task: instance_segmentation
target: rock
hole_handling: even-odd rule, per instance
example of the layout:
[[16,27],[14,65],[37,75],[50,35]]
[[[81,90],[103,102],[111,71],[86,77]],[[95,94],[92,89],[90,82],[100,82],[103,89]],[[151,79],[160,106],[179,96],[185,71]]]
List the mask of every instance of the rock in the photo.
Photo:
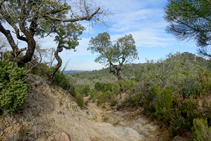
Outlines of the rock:
[[35,87],[42,85],[42,81],[35,81],[34,83]]
[[56,141],[70,141],[70,140],[67,134],[62,132],[58,133],[55,137]]

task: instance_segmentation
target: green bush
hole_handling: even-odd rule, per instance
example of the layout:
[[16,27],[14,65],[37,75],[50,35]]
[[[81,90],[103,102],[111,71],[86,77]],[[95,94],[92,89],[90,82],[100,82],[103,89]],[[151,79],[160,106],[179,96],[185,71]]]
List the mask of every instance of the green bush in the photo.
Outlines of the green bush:
[[76,95],[76,91],[74,85],[70,84],[69,83],[69,87],[68,91],[74,98]]
[[111,100],[113,97],[112,98],[113,93],[109,91],[105,91],[107,92],[98,92],[97,95],[97,100],[98,98],[97,104],[100,105],[103,103],[104,103]]
[[188,132],[192,130],[191,129],[193,126],[193,119],[198,118],[202,118],[202,112],[199,108],[199,106],[197,100],[192,98],[192,97],[184,99],[181,95],[176,94],[173,98],[173,104],[171,113],[168,115],[171,120],[167,123],[170,125],[170,130],[173,136],[174,135],[183,135]]
[[86,95],[86,96],[90,94],[91,93],[91,89],[90,89],[89,85],[85,85],[82,89],[82,93]]
[[184,98],[188,98],[189,96],[193,96],[195,98],[200,95],[200,94],[202,91],[201,85],[200,82],[196,81],[198,80],[194,78],[186,78],[183,83],[181,87],[182,89],[180,90],[182,95],[183,95]]
[[147,89],[149,87],[147,84],[145,87],[146,90],[142,91],[144,92],[143,96],[143,100],[142,100],[143,102],[144,114],[148,115],[153,116],[153,115],[155,111],[155,106],[153,104],[155,99],[157,95],[161,93],[160,87],[158,86],[152,86],[151,89]]
[[211,141],[211,127],[208,127],[207,122],[207,121],[203,119],[199,119],[197,118],[193,120],[193,126],[192,130],[194,138],[194,141]]
[[123,80],[119,80],[119,84],[121,87],[124,93],[125,92],[128,90],[131,90],[133,88],[134,84],[134,82],[133,81],[129,81],[124,79]]
[[66,90],[70,89],[69,88],[69,84],[65,75],[66,74],[61,73],[63,72],[57,71],[54,76],[53,79],[53,83],[61,87]]
[[94,88],[96,89],[94,90],[101,91],[105,91],[105,87],[104,83],[96,82]]
[[113,99],[111,102],[110,106],[116,106],[117,102],[117,100]]
[[104,83],[96,82],[94,87],[96,91],[106,92],[109,91],[115,93],[113,94],[118,94],[120,90],[120,86],[116,83]]
[[166,116],[171,112],[172,104],[172,95],[173,97],[172,91],[170,87],[165,88],[167,89],[163,89],[161,93],[160,92],[157,94],[157,98],[155,102],[156,116],[157,114],[158,119],[162,119],[161,118],[165,119],[169,116]]
[[112,86],[112,90],[111,91],[115,94],[117,95],[120,91],[120,87],[117,83],[113,83]]
[[0,110],[5,110],[9,112],[13,112],[21,108],[24,104],[29,94],[29,84],[28,82],[24,80],[25,76],[24,73],[24,69],[17,66],[17,64],[13,64],[13,62],[5,61],[7,60],[2,60],[0,63]]
[[82,108],[84,106],[84,102],[83,97],[81,94],[76,94],[75,98],[78,105],[78,106]]

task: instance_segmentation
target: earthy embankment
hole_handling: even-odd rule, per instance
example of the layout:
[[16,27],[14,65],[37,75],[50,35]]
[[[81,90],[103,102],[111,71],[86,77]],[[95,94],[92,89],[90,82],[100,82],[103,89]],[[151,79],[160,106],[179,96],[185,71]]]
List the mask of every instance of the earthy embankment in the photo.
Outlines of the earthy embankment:
[[31,85],[31,91],[24,108],[17,113],[12,116],[7,115],[5,116],[0,116],[0,140],[6,141],[17,140],[26,140],[49,141],[56,140],[55,137],[59,132],[67,133],[71,141],[159,141],[164,141],[168,139],[163,130],[154,123],[150,121],[142,116],[142,109],[137,109],[133,111],[127,110],[121,111],[109,110],[103,109],[99,107],[94,103],[89,103],[85,108],[81,109],[79,108],[73,98],[65,91],[61,88],[57,86],[50,86],[38,76],[32,75],[28,77]]

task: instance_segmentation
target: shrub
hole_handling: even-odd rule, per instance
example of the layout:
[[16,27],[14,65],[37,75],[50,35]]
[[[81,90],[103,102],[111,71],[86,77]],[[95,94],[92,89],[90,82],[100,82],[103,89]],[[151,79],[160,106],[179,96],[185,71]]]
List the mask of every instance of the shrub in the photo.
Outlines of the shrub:
[[120,86],[116,83],[104,83],[96,82],[94,87],[96,91],[106,92],[109,91],[115,93],[113,94],[118,94],[120,90]]
[[53,83],[61,87],[66,90],[70,89],[69,88],[69,84],[65,75],[66,74],[61,73],[63,72],[57,71],[54,76],[53,79]]
[[[153,116],[152,112],[153,113],[155,112],[155,108],[153,104],[154,103],[154,99],[155,99],[157,95],[161,93],[160,87],[158,86],[152,86],[150,90],[146,89],[144,92],[143,96],[143,100],[144,114],[148,114],[152,116]],[[148,85],[146,85],[146,88],[148,88]]]
[[200,95],[200,94],[202,91],[201,84],[194,78],[186,78],[183,83],[181,87],[182,88],[181,90],[181,94],[182,94],[184,98],[188,98],[189,96],[193,96],[195,98]]
[[74,98],[76,95],[76,91],[74,85],[70,84],[69,83],[69,87],[68,91]]
[[124,79],[123,80],[119,80],[119,84],[124,92],[128,91],[126,90],[131,90],[133,88],[134,84],[134,82],[132,81],[128,81]]
[[89,86],[90,85],[85,85],[82,89],[82,93],[86,95],[86,96],[90,94],[91,90]]
[[173,97],[172,91],[170,87],[165,88],[167,89],[163,89],[161,93],[159,93],[161,92],[157,93],[157,98],[155,102],[156,115],[158,116],[158,119],[162,119],[161,118],[165,119],[169,116],[166,115],[169,114],[171,110],[172,104],[172,95]]
[[17,66],[17,64],[13,64],[13,62],[5,61],[7,60],[2,60],[0,63],[0,110],[6,110],[9,112],[13,112],[21,108],[24,104],[29,94],[29,84],[28,82],[24,80],[25,76],[24,73],[24,69]]
[[120,87],[117,83],[113,83],[112,86],[112,92],[117,95],[120,91]]
[[169,122],[170,126],[170,130],[173,136],[174,135],[183,135],[188,132],[192,130],[191,129],[193,125],[193,119],[196,118],[201,118],[202,116],[202,114],[199,108],[198,102],[194,99],[192,97],[184,99],[181,95],[177,94],[173,96],[173,108],[170,114],[169,115],[171,120]]
[[113,99],[111,102],[110,106],[115,106],[117,104],[117,100]]
[[76,94],[75,98],[78,105],[78,106],[82,108],[84,106],[84,102],[83,97],[81,94]]
[[96,82],[94,88],[96,89],[94,90],[100,91],[104,91],[105,90],[105,86],[104,83]]
[[207,122],[207,121],[203,119],[199,119],[197,118],[193,120],[193,125],[192,132],[193,130],[194,141],[211,141],[211,127],[208,127]]
[[113,95],[112,92],[108,91],[104,92],[98,92],[97,95],[97,100],[98,98],[97,104],[100,105],[103,103],[107,102],[105,101],[109,101],[113,98],[112,95]]

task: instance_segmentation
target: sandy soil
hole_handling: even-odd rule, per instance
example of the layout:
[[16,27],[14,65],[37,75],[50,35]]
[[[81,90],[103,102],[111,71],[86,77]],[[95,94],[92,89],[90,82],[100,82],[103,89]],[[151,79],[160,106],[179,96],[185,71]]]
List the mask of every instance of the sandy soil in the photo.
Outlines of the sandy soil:
[[0,116],[0,140],[6,141],[17,140],[51,141],[55,140],[55,135],[60,132],[64,132],[68,134],[71,141],[159,141],[157,140],[163,141],[168,140],[167,136],[165,131],[159,127],[153,122],[142,116],[142,108],[131,111],[127,110],[121,111],[109,110],[103,109],[99,107],[94,103],[89,103],[86,107],[82,109],[78,107],[74,99],[68,92],[57,86],[50,86],[41,78],[32,74],[29,78],[31,86],[31,91],[24,108],[17,113],[12,116],[7,115],[5,116]]

